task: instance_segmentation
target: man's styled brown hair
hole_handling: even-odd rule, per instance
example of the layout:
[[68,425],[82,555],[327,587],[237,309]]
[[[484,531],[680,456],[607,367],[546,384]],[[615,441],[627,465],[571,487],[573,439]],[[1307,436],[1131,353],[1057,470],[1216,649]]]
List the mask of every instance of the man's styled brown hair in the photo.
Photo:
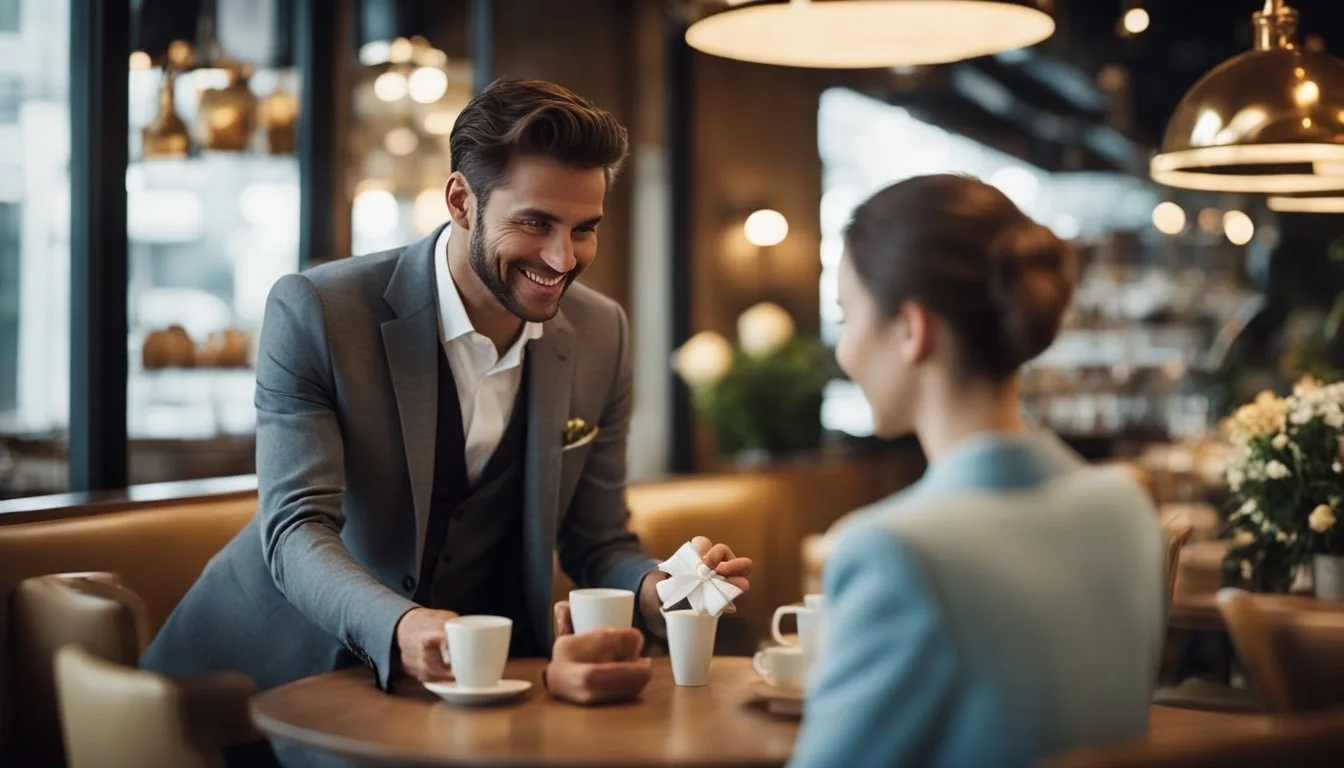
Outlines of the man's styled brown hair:
[[504,181],[510,159],[519,155],[536,155],[583,168],[604,168],[609,186],[628,151],[627,130],[609,113],[561,86],[538,80],[502,79],[495,81],[470,101],[457,118],[450,136],[450,152],[453,171],[461,172],[483,208],[493,190]]

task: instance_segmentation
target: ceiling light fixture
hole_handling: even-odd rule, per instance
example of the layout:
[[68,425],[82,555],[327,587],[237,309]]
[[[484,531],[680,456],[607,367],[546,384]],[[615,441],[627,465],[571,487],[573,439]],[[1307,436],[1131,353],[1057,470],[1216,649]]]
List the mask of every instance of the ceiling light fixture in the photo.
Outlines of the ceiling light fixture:
[[1272,211],[1282,213],[1344,213],[1344,192],[1335,195],[1323,196],[1270,196],[1266,198],[1266,205]]
[[1226,61],[1202,77],[1185,95],[1168,123],[1160,153],[1149,163],[1152,180],[1175,187],[1210,191],[1287,194],[1338,189],[1340,180],[1314,172],[1313,164],[1344,161],[1344,62],[1311,47],[1303,48],[1297,44],[1298,13],[1281,0],[1266,0],[1263,10],[1254,13],[1255,48]]
[[744,2],[729,0],[728,8],[699,20],[688,27],[685,40],[692,48],[711,55],[763,64],[824,69],[853,69],[899,67],[948,63],[1028,47],[1048,38],[1055,31],[1055,20],[1038,6],[1047,0],[760,0]]
[[1121,21],[1121,26],[1124,33],[1131,36],[1141,34],[1149,28],[1151,20],[1148,11],[1139,5],[1128,9],[1124,14]]

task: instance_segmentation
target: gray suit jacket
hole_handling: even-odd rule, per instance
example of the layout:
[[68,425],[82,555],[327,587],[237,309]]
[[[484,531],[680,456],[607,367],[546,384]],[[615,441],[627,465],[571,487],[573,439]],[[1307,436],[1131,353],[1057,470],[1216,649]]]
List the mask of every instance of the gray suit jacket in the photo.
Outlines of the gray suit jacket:
[[[432,491],[438,399],[439,330],[432,257],[436,234],[407,248],[335,262],[278,280],[268,299],[257,361],[257,466],[261,502],[256,519],[213,559],[147,651],[142,665],[169,674],[196,674],[226,667],[245,671],[265,688],[339,666],[343,647],[372,668],[385,689],[394,665],[395,625],[412,603],[424,548]],[[632,385],[627,319],[618,304],[580,285],[573,285],[562,300],[561,311],[528,347],[524,546],[526,605],[541,648],[551,646],[552,553],[576,584],[635,589],[655,565],[629,530],[625,498],[626,452]],[[599,437],[585,445],[564,449],[563,429],[574,416],[600,426]]]

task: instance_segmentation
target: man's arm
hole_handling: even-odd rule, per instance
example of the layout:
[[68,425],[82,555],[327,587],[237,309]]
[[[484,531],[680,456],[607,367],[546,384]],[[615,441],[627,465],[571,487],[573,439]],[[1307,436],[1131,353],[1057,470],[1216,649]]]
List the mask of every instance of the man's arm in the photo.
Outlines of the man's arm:
[[394,632],[400,618],[416,604],[384,586],[351,556],[339,536],[345,521],[341,502],[345,484],[342,434],[336,411],[336,393],[323,309],[315,288],[305,275],[286,275],[270,290],[258,352],[255,404],[257,409],[257,466],[260,500],[258,513],[264,557],[278,590],[306,617],[341,642],[374,669],[380,686],[386,690],[393,664]]
[[617,306],[614,311],[619,337],[619,354],[612,394],[601,416],[599,431],[588,456],[558,538],[558,553],[562,568],[576,584],[626,589],[639,593],[645,575],[656,569],[658,562],[650,558],[629,528],[629,512],[626,501],[627,447],[632,400],[633,380],[628,324],[625,313]]

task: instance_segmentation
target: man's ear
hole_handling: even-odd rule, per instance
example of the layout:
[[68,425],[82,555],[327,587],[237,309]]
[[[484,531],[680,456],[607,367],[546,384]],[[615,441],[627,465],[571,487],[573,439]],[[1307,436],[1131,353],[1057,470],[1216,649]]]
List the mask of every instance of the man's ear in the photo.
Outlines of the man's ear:
[[477,200],[463,175],[455,171],[449,176],[445,188],[445,200],[450,218],[455,227],[466,231],[470,230],[476,219],[476,210]]

